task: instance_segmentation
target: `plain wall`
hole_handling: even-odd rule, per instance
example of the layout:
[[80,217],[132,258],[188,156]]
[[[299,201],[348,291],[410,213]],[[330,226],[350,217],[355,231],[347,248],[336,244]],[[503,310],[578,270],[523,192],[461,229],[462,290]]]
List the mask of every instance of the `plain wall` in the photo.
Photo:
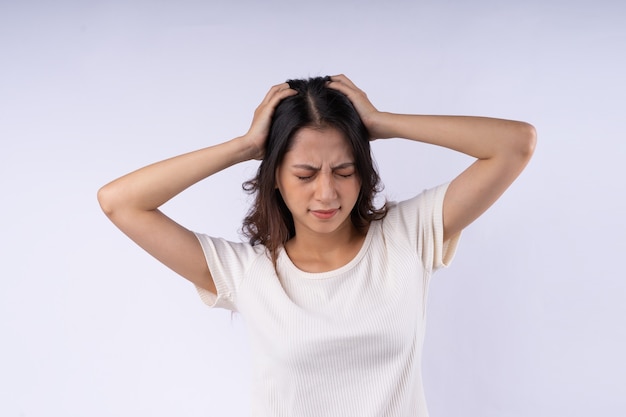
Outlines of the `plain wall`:
[[[346,73],[381,110],[405,113],[481,115],[529,121],[540,134],[535,156],[524,173],[485,215],[465,230],[453,266],[438,273],[432,282],[423,362],[426,394],[432,417],[626,416],[626,306],[626,282],[623,267],[625,144],[626,5],[617,1],[377,1],[254,2],[201,1],[0,2],[0,415],[8,417],[248,416],[250,379],[244,321],[226,311],[210,311],[199,300],[192,286],[139,249],[103,216],[96,201],[96,190],[108,181],[151,162],[230,139],[246,132],[254,110],[270,86],[291,78]],[[253,175],[258,163],[251,161],[215,175],[165,205],[164,211],[191,229],[235,240],[249,201],[240,184]],[[399,200],[451,179],[472,162],[470,158],[448,150],[397,139],[372,143],[388,199]]]

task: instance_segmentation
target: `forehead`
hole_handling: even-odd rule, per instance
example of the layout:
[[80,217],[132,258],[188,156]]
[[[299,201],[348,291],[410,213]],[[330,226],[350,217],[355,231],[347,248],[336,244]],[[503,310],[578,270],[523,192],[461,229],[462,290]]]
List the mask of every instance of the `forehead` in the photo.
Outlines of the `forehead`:
[[340,158],[344,163],[346,159],[353,160],[353,152],[348,140],[342,132],[334,128],[329,127],[321,129],[305,127],[299,130],[294,136],[290,147],[285,155],[285,159],[301,158],[313,160],[318,159],[329,160],[331,163]]

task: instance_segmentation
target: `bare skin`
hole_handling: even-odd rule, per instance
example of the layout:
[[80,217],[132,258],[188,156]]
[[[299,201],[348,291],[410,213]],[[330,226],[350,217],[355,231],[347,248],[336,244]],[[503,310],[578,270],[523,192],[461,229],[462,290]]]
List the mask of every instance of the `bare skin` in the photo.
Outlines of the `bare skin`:
[[335,269],[348,263],[358,253],[365,236],[357,230],[350,219],[350,213],[357,200],[361,185],[355,169],[352,151],[347,141],[339,131],[329,128],[321,130],[304,128],[295,135],[293,144],[276,172],[276,183],[293,217],[296,232],[294,237],[287,242],[285,248],[292,262],[300,269],[309,272],[323,272]]
[[193,233],[163,214],[158,208],[173,197],[197,182],[237,163],[253,159],[262,159],[264,146],[269,129],[271,117],[277,104],[286,97],[297,94],[296,90],[291,90],[286,82],[271,88],[261,104],[256,110],[250,129],[245,135],[220,144],[171,158],[140,169],[115,180],[101,188],[98,193],[98,200],[104,212],[115,225],[146,251],[177,273],[200,287],[216,293],[216,289],[199,242]]
[[[193,283],[214,293],[216,289],[200,245],[193,233],[163,214],[158,208],[167,201],[197,182],[240,162],[263,158],[263,151],[274,109],[281,100],[297,93],[284,83],[272,87],[255,112],[251,126],[246,134],[223,143],[158,162],[128,174],[102,187],[98,193],[98,199],[103,210],[115,225],[146,251],[170,268]],[[372,140],[397,137],[441,146],[461,152],[476,158],[475,162],[452,181],[444,200],[444,238],[448,239],[457,234],[490,207],[511,184],[527,164],[534,150],[536,140],[535,129],[527,123],[497,119],[474,117],[406,115],[379,112],[364,94],[345,75],[332,76],[327,87],[339,90],[351,100],[372,136]],[[350,204],[353,181],[340,178],[342,171],[337,167],[350,159],[338,140],[330,140],[319,154],[303,163],[296,157],[307,150],[307,134],[288,154],[295,158],[289,165],[283,164],[277,172],[277,182],[282,194],[296,193],[308,195],[304,211],[293,212],[295,217],[301,216],[302,222],[296,222],[296,237],[287,243],[286,250],[296,265],[306,270],[319,271],[334,269],[348,262],[360,248],[364,239],[344,217],[346,208],[342,206],[336,213],[331,212],[339,205]],[[315,180],[308,183],[312,187],[289,185],[288,176],[294,176],[293,165],[308,165],[314,168]],[[281,173],[287,175],[281,180]]]
[[344,75],[332,76],[328,86],[344,93],[353,103],[371,135],[372,139],[401,138],[437,145],[461,152],[478,159],[452,181],[446,193],[443,206],[444,236],[445,240],[457,234],[487,210],[504,192],[518,176],[530,160],[536,144],[536,133],[534,127],[524,122],[478,117],[407,115],[379,112],[368,99],[365,93],[359,89]]

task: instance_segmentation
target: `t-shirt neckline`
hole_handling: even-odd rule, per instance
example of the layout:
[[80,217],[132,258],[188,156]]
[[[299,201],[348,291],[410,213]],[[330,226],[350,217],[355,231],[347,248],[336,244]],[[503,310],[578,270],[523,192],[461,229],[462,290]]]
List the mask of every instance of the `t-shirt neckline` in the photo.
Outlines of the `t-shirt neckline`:
[[341,267],[329,271],[321,272],[311,272],[303,271],[294,264],[282,246],[280,249],[277,260],[279,264],[285,267],[290,274],[294,274],[306,279],[317,280],[332,278],[340,275],[348,271],[360,262],[367,252],[371,243],[375,228],[379,227],[379,221],[372,221],[369,226],[366,236],[358,252],[351,260]]

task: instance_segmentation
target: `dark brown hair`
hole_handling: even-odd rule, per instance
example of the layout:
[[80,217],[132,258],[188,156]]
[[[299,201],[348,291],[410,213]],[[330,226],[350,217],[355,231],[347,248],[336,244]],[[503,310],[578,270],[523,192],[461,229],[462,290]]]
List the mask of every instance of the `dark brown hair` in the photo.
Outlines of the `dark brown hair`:
[[269,252],[274,263],[277,259],[278,249],[295,235],[293,218],[275,184],[276,170],[292,145],[294,135],[303,127],[322,128],[334,128],[341,132],[348,141],[354,155],[356,172],[361,182],[361,189],[356,203],[351,212],[351,221],[356,228],[364,233],[371,221],[382,219],[387,213],[386,205],[378,209],[373,204],[374,196],[381,190],[380,179],[371,155],[369,133],[349,99],[343,94],[326,86],[329,77],[317,77],[308,79],[288,80],[290,87],[299,93],[281,101],[275,110],[266,144],[265,155],[254,178],[242,184],[245,191],[256,196],[254,202],[243,222],[242,231],[252,245],[263,244]]

